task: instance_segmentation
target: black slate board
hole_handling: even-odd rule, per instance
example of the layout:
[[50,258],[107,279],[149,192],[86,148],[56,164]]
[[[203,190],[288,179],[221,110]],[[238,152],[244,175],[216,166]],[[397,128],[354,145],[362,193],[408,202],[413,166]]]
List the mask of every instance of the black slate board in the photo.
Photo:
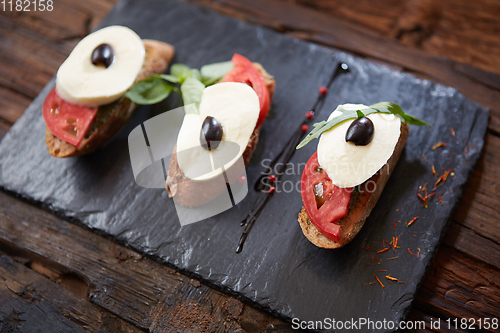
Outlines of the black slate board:
[[[177,52],[174,60],[195,67],[208,63],[228,60],[235,51],[261,63],[276,77],[277,85],[272,111],[262,131],[258,148],[248,170],[250,184],[256,180],[263,169],[258,161],[274,157],[317,98],[317,88],[327,83],[339,60],[350,64],[351,73],[334,81],[318,120],[325,119],[338,104],[348,102],[369,104],[383,100],[397,102],[407,112],[432,122],[432,129],[412,126],[406,148],[379,202],[360,233],[353,242],[341,249],[332,251],[316,248],[305,239],[297,222],[297,215],[302,205],[299,192],[276,193],[265,208],[250,235],[241,254],[236,254],[235,249],[242,230],[239,223],[247,214],[255,198],[253,191],[236,207],[210,219],[181,228],[175,214],[174,206],[164,190],[142,189],[134,183],[127,145],[127,134],[141,122],[174,105],[172,100],[152,108],[141,108],[126,128],[105,148],[89,156],[66,159],[51,158],[45,146],[41,104],[53,85],[51,81],[0,143],[0,183],[3,188],[35,202],[52,211],[104,233],[144,253],[155,256],[182,270],[199,276],[208,282],[239,295],[285,317],[306,320],[366,318],[399,322],[409,307],[468,176],[481,151],[489,112],[452,89],[343,54],[321,47],[183,3],[172,1],[130,1],[119,2],[101,25],[121,24],[129,26],[144,38],[163,40],[175,45]],[[431,190],[436,179],[430,172],[432,163],[441,176],[443,169],[454,169],[455,177],[449,177],[427,209],[422,207],[416,195],[419,185],[426,183]],[[316,148],[316,142],[296,152],[291,161],[294,172],[283,177],[282,182],[299,182],[301,172],[296,166],[306,161]],[[383,248],[382,239],[391,241],[397,235],[401,248],[378,254],[368,251]],[[402,280],[405,284],[385,280],[387,273]],[[441,140],[448,146],[432,151],[431,147]],[[410,228],[404,224],[415,216],[420,217]],[[387,286],[382,289],[375,279],[374,274]],[[456,138],[451,135],[450,126],[456,131]],[[443,206],[437,199],[442,194]]]

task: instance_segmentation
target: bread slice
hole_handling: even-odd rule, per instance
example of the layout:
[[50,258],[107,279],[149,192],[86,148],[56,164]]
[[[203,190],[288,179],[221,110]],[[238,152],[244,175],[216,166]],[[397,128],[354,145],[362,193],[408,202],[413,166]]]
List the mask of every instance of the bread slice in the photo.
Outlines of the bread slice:
[[[194,181],[186,177],[178,165],[175,146],[169,165],[168,174],[166,183],[166,187],[169,197],[173,198],[179,204],[186,207],[197,207],[205,204],[211,201],[227,190],[225,182],[221,180],[222,175],[206,181]],[[243,153],[243,157],[245,168],[248,164],[252,155],[256,148],[263,122],[255,128]],[[268,89],[271,101],[273,96],[275,87],[275,79],[258,63],[253,63],[254,67],[260,72]],[[225,171],[229,179],[237,179],[240,174],[235,174],[240,171],[236,168],[230,167]]]
[[408,138],[409,128],[408,123],[402,123],[400,136],[392,155],[386,164],[374,175],[368,180],[360,185],[360,189],[354,192],[347,216],[339,220],[341,231],[341,237],[338,243],[323,235],[314,225],[310,220],[308,214],[303,206],[298,216],[298,220],[302,230],[307,239],[317,246],[322,248],[333,249],[342,247],[351,241],[358,233],[377,202],[391,174],[395,167]]
[[[112,103],[99,107],[97,114],[86,135],[79,147],[70,144],[54,136],[48,127],[46,127],[46,144],[49,152],[52,156],[59,157],[66,157],[77,156],[93,152],[104,144],[116,134],[127,122],[137,107],[138,106],[125,97],[121,97],[120,99]],[[175,52],[174,47],[170,44],[154,40],[143,40],[145,51],[145,57],[143,66],[141,71],[136,79],[136,82],[146,78],[154,74],[161,74],[165,72]]]

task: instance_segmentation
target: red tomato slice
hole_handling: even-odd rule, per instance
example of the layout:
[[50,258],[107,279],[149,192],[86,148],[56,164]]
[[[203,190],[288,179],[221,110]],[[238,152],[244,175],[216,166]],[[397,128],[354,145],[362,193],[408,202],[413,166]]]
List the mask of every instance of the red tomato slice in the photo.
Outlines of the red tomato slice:
[[252,62],[243,56],[235,53],[231,60],[234,66],[224,77],[220,82],[243,82],[249,84],[255,91],[259,97],[260,107],[260,114],[256,126],[258,126],[264,121],[268,114],[270,107],[270,97],[269,92],[262,76],[258,70],[252,65]]
[[341,232],[340,225],[334,222],[346,216],[348,211],[352,193],[352,188],[340,188],[333,184],[325,171],[320,168],[317,157],[317,152],[315,152],[308,161],[302,174],[301,183],[301,194],[305,209],[311,221],[321,233],[330,239],[337,242],[340,240]]
[[70,103],[62,99],[57,93],[55,88],[50,91],[43,104],[43,116],[48,127],[54,135],[60,139],[77,147],[79,146],[97,113],[98,108],[91,108]]

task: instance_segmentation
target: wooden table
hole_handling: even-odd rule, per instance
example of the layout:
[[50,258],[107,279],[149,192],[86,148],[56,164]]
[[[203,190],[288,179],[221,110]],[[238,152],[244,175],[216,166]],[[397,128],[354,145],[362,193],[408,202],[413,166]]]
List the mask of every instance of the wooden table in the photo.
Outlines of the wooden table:
[[[192,0],[196,4],[297,37],[342,50],[458,89],[468,97],[490,108],[491,114],[484,148],[435,258],[418,293],[407,319],[426,321],[428,330],[431,319],[500,317],[500,115],[500,2],[493,0],[408,0],[359,0],[287,0]],[[126,248],[0,191],[0,331],[26,331],[39,327],[44,331],[85,329],[91,331],[219,331],[290,331],[290,325],[285,322]],[[0,138],[4,135],[51,77],[76,44],[105,16],[117,0],[56,0],[52,12],[0,12]]]

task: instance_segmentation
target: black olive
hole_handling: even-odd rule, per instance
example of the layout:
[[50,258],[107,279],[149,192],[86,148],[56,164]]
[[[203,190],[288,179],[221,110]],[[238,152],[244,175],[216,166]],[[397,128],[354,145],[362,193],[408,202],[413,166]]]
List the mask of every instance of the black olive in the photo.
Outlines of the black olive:
[[223,135],[223,130],[222,126],[218,120],[211,116],[207,116],[203,122],[200,134],[200,142],[203,147],[208,150],[216,149],[219,145]]
[[372,141],[374,134],[374,127],[373,123],[369,118],[365,117],[361,117],[354,120],[349,127],[346,133],[345,138],[346,142],[351,142],[358,146],[363,146],[367,145]]
[[103,66],[107,68],[111,65],[114,59],[114,52],[112,48],[109,44],[101,44],[95,48],[92,54],[91,60],[94,65],[99,66]]

